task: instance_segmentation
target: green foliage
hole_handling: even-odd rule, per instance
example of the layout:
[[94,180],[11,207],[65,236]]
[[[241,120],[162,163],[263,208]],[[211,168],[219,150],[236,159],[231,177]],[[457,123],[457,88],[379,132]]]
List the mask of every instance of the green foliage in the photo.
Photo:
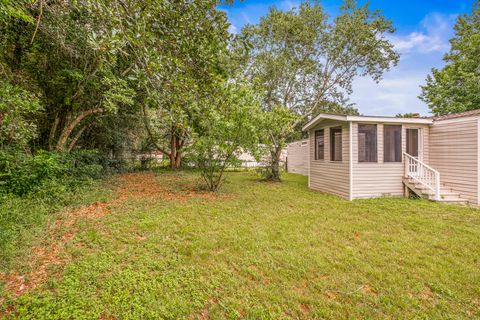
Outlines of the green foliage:
[[20,152],[12,153],[2,151],[0,154],[0,192],[4,194],[10,193],[20,196],[40,192],[44,194],[51,192],[61,193],[87,180],[101,177],[103,170],[101,163],[101,158],[95,151],[80,151],[69,154],[41,151],[34,155],[26,155]]
[[[7,300],[6,304],[14,313],[11,318],[26,319],[112,318],[117,319],[193,319],[205,317],[208,311],[209,319],[476,319],[480,316],[477,300],[479,294],[478,261],[480,230],[479,209],[410,199],[386,198],[348,201],[335,196],[308,190],[307,177],[286,173],[282,184],[259,183],[254,175],[249,173],[228,173],[228,183],[223,186],[222,193],[213,200],[186,196],[185,190],[199,177],[192,172],[168,173],[155,177],[169,193],[166,197],[133,198],[112,207],[109,215],[78,227],[74,240],[66,246],[67,254],[75,258],[63,269],[48,274],[50,281],[25,295]],[[175,192],[184,197],[184,201],[175,201]]]
[[247,77],[251,78],[264,94],[264,108],[268,109],[276,105],[285,105],[304,117],[320,112],[323,107],[330,107],[333,102],[343,106],[345,102],[345,94],[351,93],[352,80],[357,76],[369,76],[379,82],[383,73],[398,62],[399,57],[385,35],[394,31],[391,21],[384,18],[380,11],[371,11],[368,4],[359,7],[355,1],[346,0],[343,4],[339,15],[331,21],[319,3],[305,1],[298,7],[285,12],[272,8],[266,17],[263,17],[258,25],[248,25],[242,29],[242,34],[254,48],[243,52],[246,56],[246,65],[243,69]]
[[41,151],[32,156],[19,151],[15,152],[0,151],[0,268],[6,268],[19,250],[25,246],[25,242],[35,235],[43,232],[46,224],[53,213],[66,205],[74,203],[86,193],[84,189],[92,188],[94,179],[104,176],[105,169],[102,165],[105,161],[103,156],[97,152],[85,150],[87,151],[76,151],[69,154]]
[[224,84],[218,91],[216,96],[205,101],[208,106],[195,123],[195,130],[196,134],[192,148],[191,156],[196,165],[201,171],[203,180],[210,191],[217,191],[223,183],[224,171],[229,167],[235,166],[240,163],[238,156],[244,151],[255,153],[258,146],[258,134],[260,122],[258,118],[260,111],[260,104],[250,88],[237,84]]
[[37,115],[41,107],[38,99],[34,94],[7,82],[0,80],[0,149],[23,148],[36,136],[37,128],[35,123],[32,119]]
[[[333,110],[337,113],[356,113],[357,111],[347,104],[348,95],[352,92],[352,80],[358,76],[368,76],[379,82],[383,73],[398,62],[399,56],[394,50],[392,44],[388,41],[387,34],[394,31],[391,21],[387,20],[379,11],[370,11],[368,3],[360,7],[355,1],[346,0],[342,6],[340,12],[332,21],[317,1],[304,1],[299,7],[286,11],[282,11],[272,8],[266,17],[263,17],[258,25],[246,25],[242,31],[241,36],[250,42],[251,49],[241,43],[235,47],[239,65],[237,72],[251,81],[262,96],[262,109],[267,112],[279,105],[289,109],[298,116],[291,125],[286,126],[291,131],[283,131],[274,136],[273,132],[269,132],[267,138],[271,147],[268,153],[272,169],[278,166],[279,150],[293,134],[293,130],[315,114]],[[273,170],[272,178],[277,181],[280,177]]]
[[259,127],[259,131],[261,139],[261,147],[263,159],[264,164],[260,169],[261,175],[268,180],[278,180],[280,176],[280,165],[279,161],[282,150],[286,147],[286,140],[294,131],[294,125],[299,116],[286,106],[276,105],[271,110],[263,112]]
[[404,118],[419,118],[420,116],[420,114],[418,113],[403,113],[405,114],[400,113],[398,114],[396,114],[395,117]]
[[16,18],[32,24],[34,20],[28,13],[25,9],[26,4],[31,5],[35,0],[0,0],[0,23],[11,18]]
[[432,74],[427,76],[426,83],[422,88],[422,93],[419,98],[427,103],[429,107],[435,115],[440,115],[471,110],[478,109],[480,105],[480,72],[479,68],[480,62],[480,7],[476,3],[470,14],[458,16],[455,26],[455,37],[450,40],[451,46],[450,52],[444,56],[444,60],[447,64],[441,69],[432,69]]
[[44,180],[42,186],[22,197],[17,196],[11,193],[7,194],[0,193],[0,270],[4,271],[20,261],[29,260],[29,255],[26,255],[24,251],[28,251],[31,244],[38,244],[38,239],[41,239],[47,230],[46,226],[55,218],[55,214],[65,206],[97,201],[107,194],[104,190],[99,190],[97,186],[91,181],[85,181],[80,185],[76,183],[75,187],[70,186],[67,188],[64,181],[58,179]]

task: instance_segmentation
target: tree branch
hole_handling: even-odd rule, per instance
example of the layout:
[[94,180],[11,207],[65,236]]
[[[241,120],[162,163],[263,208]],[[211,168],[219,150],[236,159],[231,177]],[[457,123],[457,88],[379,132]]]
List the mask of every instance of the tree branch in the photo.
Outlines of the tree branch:
[[151,141],[157,149],[158,150],[170,157],[172,153],[168,152],[158,145],[158,144],[155,138],[154,137],[150,127],[148,123],[148,119],[147,117],[145,105],[142,105],[142,107],[144,122],[146,129]]

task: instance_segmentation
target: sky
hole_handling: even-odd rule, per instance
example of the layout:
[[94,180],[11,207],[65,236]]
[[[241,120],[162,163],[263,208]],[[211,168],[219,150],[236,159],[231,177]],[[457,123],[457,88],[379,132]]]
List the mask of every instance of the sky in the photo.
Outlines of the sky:
[[[442,57],[450,50],[449,40],[453,35],[453,28],[458,14],[469,13],[473,4],[473,0],[405,0],[401,1],[387,0],[370,0],[370,9],[380,9],[386,17],[393,22],[396,32],[388,37],[400,54],[400,62],[388,72],[384,74],[383,78],[378,84],[369,78],[356,78],[353,85],[353,93],[350,98],[362,115],[395,115],[399,113],[415,112],[425,116],[430,114],[427,105],[418,98],[421,91],[420,86],[425,84],[425,80],[432,68],[441,68],[444,64]],[[292,0],[269,0],[265,1],[251,0],[245,0],[241,2],[235,1],[234,5],[222,6],[221,9],[226,11],[231,24],[229,32],[238,33],[245,24],[254,24],[259,22],[261,16],[265,16],[268,12],[269,8],[273,6],[281,10],[289,10],[299,5],[302,1]],[[324,0],[320,2],[332,18],[339,12],[342,0]],[[359,4],[364,4],[366,0],[358,0]]]

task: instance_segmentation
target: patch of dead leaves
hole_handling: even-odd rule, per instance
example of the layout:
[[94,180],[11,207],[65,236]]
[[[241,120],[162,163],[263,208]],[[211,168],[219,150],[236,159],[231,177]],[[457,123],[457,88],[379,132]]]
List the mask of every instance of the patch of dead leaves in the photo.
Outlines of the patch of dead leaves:
[[[52,225],[49,234],[54,235],[62,234],[59,239],[58,236],[52,237],[46,243],[32,248],[28,266],[29,272],[24,273],[14,270],[8,273],[0,273],[0,280],[4,285],[3,291],[17,296],[21,295],[43,284],[51,275],[50,266],[55,265],[64,265],[72,260],[66,253],[65,247],[74,238],[78,231],[77,223],[81,220],[92,220],[101,218],[110,213],[110,208],[117,206],[130,199],[164,199],[168,201],[185,201],[192,198],[199,198],[207,200],[213,200],[217,198],[216,194],[200,191],[190,185],[185,190],[173,190],[161,185],[153,172],[142,172],[123,174],[117,177],[118,185],[115,189],[115,198],[107,202],[96,202],[79,208],[75,210],[62,213]],[[137,240],[142,241],[146,239],[144,235],[136,234]],[[182,178],[175,178],[170,181],[178,182]]]

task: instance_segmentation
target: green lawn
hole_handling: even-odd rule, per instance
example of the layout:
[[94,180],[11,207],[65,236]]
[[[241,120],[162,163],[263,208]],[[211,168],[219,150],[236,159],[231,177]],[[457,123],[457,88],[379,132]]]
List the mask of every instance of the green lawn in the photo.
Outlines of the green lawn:
[[[62,263],[47,266],[48,279],[23,295],[15,296],[4,289],[4,306],[12,317],[43,319],[238,319],[355,319],[360,318],[399,319],[471,319],[480,316],[480,210],[432,203],[423,200],[391,199],[387,198],[349,202],[336,197],[308,190],[305,177],[286,174],[283,183],[263,183],[252,173],[228,173],[228,182],[218,197],[194,191],[197,177],[190,173],[163,173],[152,176],[147,174],[133,175],[134,179],[145,179],[145,184],[128,185],[128,177],[114,179],[107,184],[126,184],[118,197],[105,205],[106,214],[76,219],[74,226],[64,226],[55,231],[51,241],[65,241]],[[156,179],[159,185],[155,190],[151,179]]]

